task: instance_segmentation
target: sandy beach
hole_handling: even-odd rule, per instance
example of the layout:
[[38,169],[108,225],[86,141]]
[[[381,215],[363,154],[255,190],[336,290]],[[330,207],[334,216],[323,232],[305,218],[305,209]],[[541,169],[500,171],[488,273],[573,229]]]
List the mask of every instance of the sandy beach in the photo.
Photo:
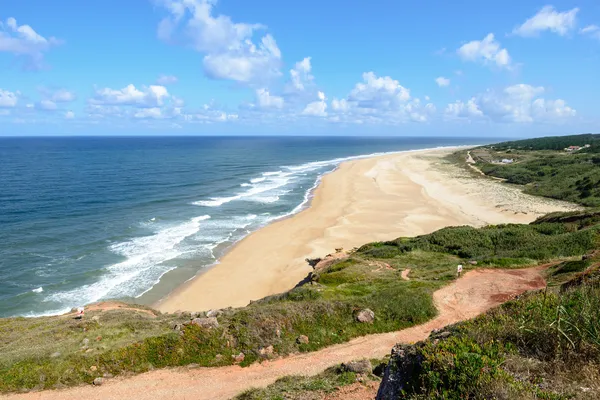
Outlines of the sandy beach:
[[402,236],[414,236],[431,232],[447,226],[460,225],[479,226],[502,223],[527,223],[548,212],[572,210],[577,207],[570,204],[527,195],[518,188],[484,177],[475,177],[466,170],[445,161],[443,157],[457,149],[446,148],[431,150],[412,151],[344,162],[333,172],[325,176],[315,191],[310,207],[292,217],[275,222],[251,234],[233,247],[216,265],[181,286],[153,306],[164,312],[195,311],[244,306],[251,301],[291,289],[312,270],[304,259],[324,256],[338,248],[351,249],[369,242],[393,239]]

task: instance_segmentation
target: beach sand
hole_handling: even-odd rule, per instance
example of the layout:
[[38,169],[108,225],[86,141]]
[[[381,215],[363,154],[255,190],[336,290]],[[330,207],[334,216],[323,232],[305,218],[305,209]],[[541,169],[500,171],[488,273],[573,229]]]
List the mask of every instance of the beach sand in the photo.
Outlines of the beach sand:
[[447,226],[466,225],[479,226],[502,223],[529,223],[539,216],[551,212],[577,209],[574,205],[524,194],[519,188],[483,177],[475,177],[466,170],[446,161],[443,157],[457,149],[448,148],[399,153],[344,162],[333,172],[325,176],[315,191],[310,207],[292,217],[275,222],[251,234],[237,244],[214,266],[184,284],[153,306],[163,312],[194,311],[244,306],[251,301],[286,291],[294,287],[313,270],[304,259],[324,256],[341,247],[347,250],[374,241],[390,240],[402,236],[414,236],[429,233]]

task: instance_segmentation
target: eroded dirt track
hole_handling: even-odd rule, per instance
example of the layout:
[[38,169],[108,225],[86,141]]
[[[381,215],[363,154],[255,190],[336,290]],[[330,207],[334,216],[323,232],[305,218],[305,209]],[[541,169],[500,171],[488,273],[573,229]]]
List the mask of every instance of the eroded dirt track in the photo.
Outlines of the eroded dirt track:
[[98,400],[145,399],[151,400],[166,399],[182,399],[207,400],[228,399],[251,387],[263,387],[286,375],[314,375],[333,365],[361,358],[379,358],[389,353],[393,345],[399,342],[410,343],[426,339],[431,331],[459,321],[472,318],[525,291],[543,288],[545,284],[541,274],[543,267],[518,270],[472,270],[455,282],[435,292],[434,300],[439,312],[438,317],[424,324],[396,332],[360,337],[343,344],[332,346],[316,352],[298,354],[277,360],[252,365],[246,368],[236,366],[188,369],[182,368],[157,370],[127,378],[115,378],[98,387],[82,386],[69,389],[3,396],[10,399],[74,399]]

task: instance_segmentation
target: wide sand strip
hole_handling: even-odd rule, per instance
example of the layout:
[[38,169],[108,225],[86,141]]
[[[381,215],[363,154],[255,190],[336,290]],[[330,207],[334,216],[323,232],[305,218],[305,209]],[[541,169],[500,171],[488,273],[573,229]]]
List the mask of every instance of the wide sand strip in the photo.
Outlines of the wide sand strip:
[[480,226],[501,223],[527,223],[544,214],[555,211],[574,210],[573,205],[523,194],[518,188],[484,178],[474,178],[466,171],[443,160],[444,156],[457,149],[445,149],[406,152],[344,162],[333,172],[323,177],[309,208],[289,218],[275,222],[251,234],[240,242],[221,259],[220,263],[183,285],[154,306],[163,312],[186,311],[198,311],[247,305],[251,301],[291,289],[312,271],[305,258],[322,257],[340,247],[348,249],[370,242],[429,233],[447,226],[460,225]]

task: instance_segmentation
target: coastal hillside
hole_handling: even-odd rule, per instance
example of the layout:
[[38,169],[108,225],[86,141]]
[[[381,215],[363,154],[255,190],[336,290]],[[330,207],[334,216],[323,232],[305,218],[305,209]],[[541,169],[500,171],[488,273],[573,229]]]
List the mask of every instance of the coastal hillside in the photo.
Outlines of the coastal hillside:
[[[312,399],[374,399],[380,400],[407,399],[595,399],[600,397],[600,258],[598,234],[600,211],[555,214],[538,220],[532,225],[540,227],[563,226],[570,231],[593,230],[596,236],[595,250],[590,250],[581,257],[546,264],[545,273],[548,289],[522,295],[472,320],[458,323],[433,332],[427,340],[413,344],[398,344],[393,348],[389,359],[358,360],[352,363],[340,364],[312,377],[285,377],[265,389],[254,389],[239,395],[236,400],[283,399],[297,400]],[[404,248],[403,240],[385,244],[387,257]],[[421,241],[437,248],[448,249],[443,239],[431,237]],[[371,251],[384,246],[368,245],[364,250]],[[450,251],[463,252],[464,248],[460,246]]]
[[480,173],[503,180],[508,183],[523,185],[525,193],[578,203],[583,206],[594,207],[600,206],[600,134],[586,134],[580,135],[540,138],[506,142],[480,147],[459,153],[461,161]]
[[471,270],[510,269],[553,265],[548,271],[550,282],[564,280],[589,267],[593,261],[580,258],[598,248],[598,213],[585,212],[576,218],[561,219],[559,215],[527,225],[509,224],[481,228],[461,227],[445,228],[428,235],[368,244],[347,254],[339,252],[320,260],[309,260],[315,270],[292,291],[255,302],[243,308],[192,313],[164,314],[146,308],[115,303],[91,306],[83,320],[73,319],[73,314],[55,317],[0,319],[0,388],[3,392],[57,388],[95,382],[99,384],[112,377],[172,366],[222,366],[236,364],[244,366],[263,360],[274,359],[293,353],[314,351],[332,345],[346,342],[355,337],[377,333],[396,331],[431,320],[437,313],[432,296],[434,292],[456,280],[456,264],[463,264],[466,272]]

